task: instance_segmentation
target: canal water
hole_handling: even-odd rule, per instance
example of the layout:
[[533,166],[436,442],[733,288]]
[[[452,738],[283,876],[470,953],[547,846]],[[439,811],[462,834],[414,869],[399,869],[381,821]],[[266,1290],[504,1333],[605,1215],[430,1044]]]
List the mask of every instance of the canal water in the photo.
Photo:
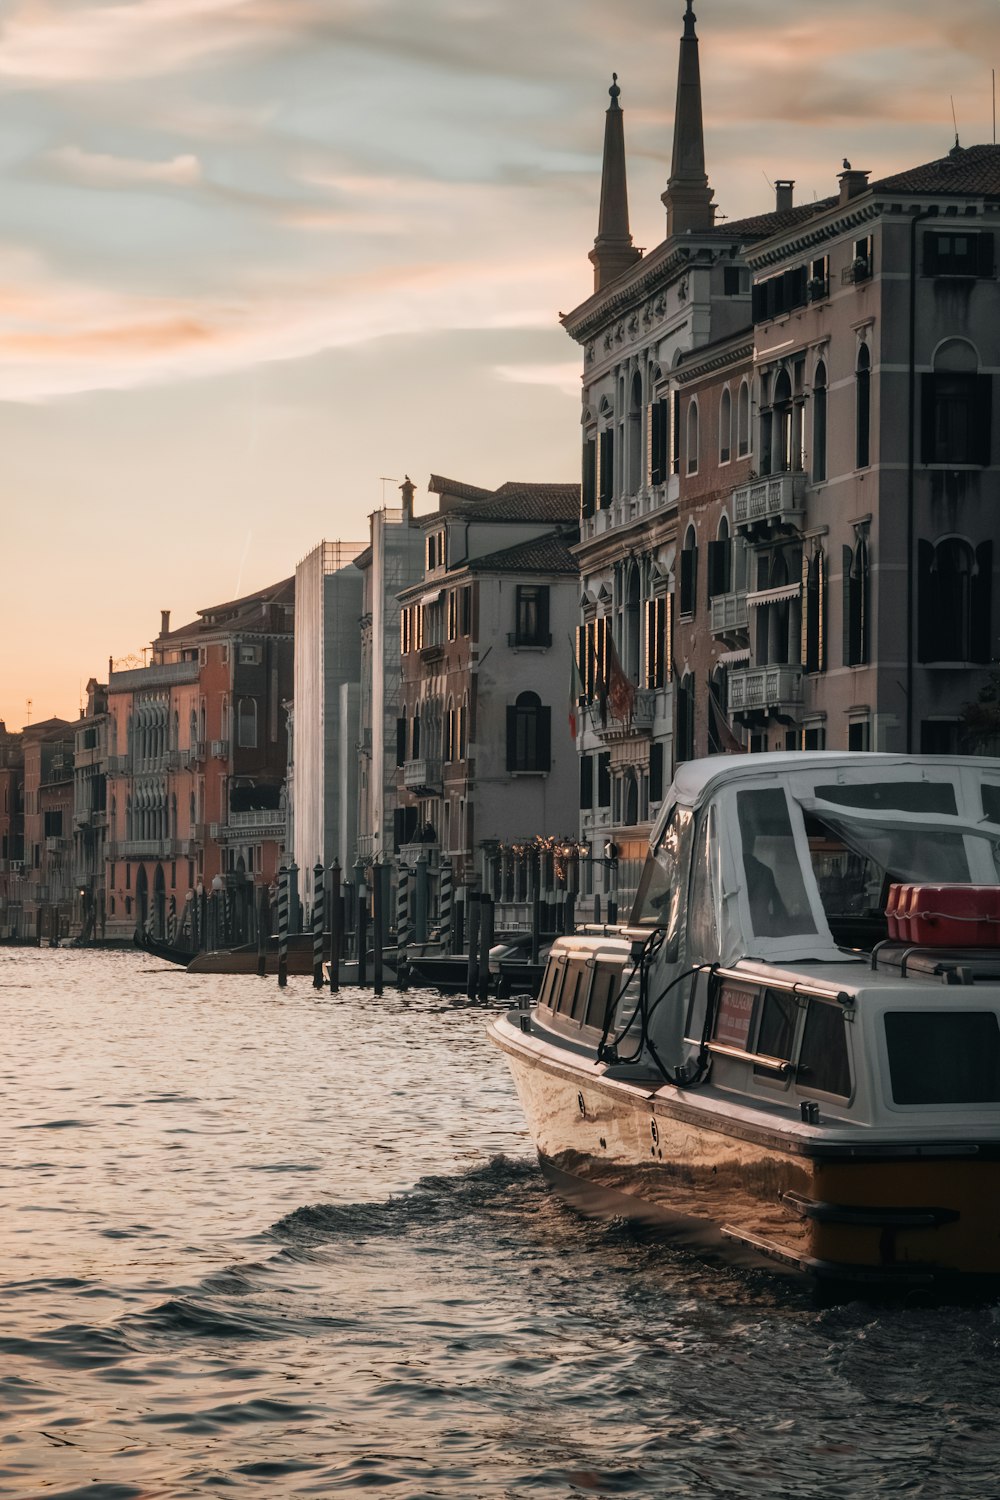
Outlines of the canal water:
[[185,975],[133,954],[0,949],[0,1279],[0,1495],[54,1500],[144,1497],[385,1495],[407,1500],[551,1497],[991,1497],[1000,1494],[998,1308],[812,1304],[801,1292],[636,1240],[622,1225],[590,1225],[559,1204],[539,1179],[503,1060],[484,1039],[485,1011],[430,994],[314,993],[308,981]]

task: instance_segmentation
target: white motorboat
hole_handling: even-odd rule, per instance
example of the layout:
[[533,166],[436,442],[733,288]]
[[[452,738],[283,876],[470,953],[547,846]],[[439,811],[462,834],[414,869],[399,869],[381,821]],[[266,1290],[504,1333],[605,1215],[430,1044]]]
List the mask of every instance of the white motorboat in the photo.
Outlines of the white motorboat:
[[630,923],[624,927],[586,928],[553,944],[538,1001],[495,1017],[489,1033],[507,1057],[543,1170],[565,1195],[589,1210],[654,1222],[667,1232],[743,1261],[770,1263],[819,1276],[915,1281],[1000,1274],[1000,760],[871,754],[791,753],[716,758],[683,764],[658,817]]

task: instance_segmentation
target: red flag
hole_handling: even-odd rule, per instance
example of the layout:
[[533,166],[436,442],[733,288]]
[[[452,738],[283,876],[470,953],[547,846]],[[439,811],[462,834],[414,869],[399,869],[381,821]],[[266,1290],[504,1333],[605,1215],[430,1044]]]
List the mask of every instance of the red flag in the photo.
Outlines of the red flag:
[[622,721],[631,721],[636,688],[624,671],[617,651],[612,633],[609,628],[607,635],[608,674],[607,693],[608,705],[612,718]]

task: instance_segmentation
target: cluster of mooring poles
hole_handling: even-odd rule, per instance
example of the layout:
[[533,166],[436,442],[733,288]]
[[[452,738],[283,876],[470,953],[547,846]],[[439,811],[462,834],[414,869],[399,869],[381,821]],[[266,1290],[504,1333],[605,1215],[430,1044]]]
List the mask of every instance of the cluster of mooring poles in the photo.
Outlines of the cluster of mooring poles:
[[[350,965],[350,983],[383,994],[387,975],[400,991],[408,990],[421,957],[454,960],[460,977],[465,960],[465,989],[470,1000],[485,1000],[491,984],[490,954],[497,941],[497,909],[512,905],[505,893],[509,872],[500,866],[491,891],[483,890],[475,877],[455,891],[452,861],[445,855],[433,870],[424,850],[414,859],[385,857],[343,868],[337,859],[327,868],[318,860],[312,870],[311,969],[314,988],[338,991]],[[542,941],[575,930],[580,881],[577,860],[566,860],[565,873],[545,875],[543,861],[533,854],[526,863],[530,872],[516,903],[521,933],[528,937],[524,960],[538,966]],[[257,939],[257,974],[267,973],[267,951],[276,929],[278,985],[287,986],[289,939],[294,937],[296,955],[308,950],[308,934],[301,935],[297,867],[292,863],[279,869],[276,888],[260,890],[253,923]],[[208,915],[202,907],[194,913],[196,930],[203,927]],[[594,918],[600,922],[600,896],[594,896]],[[614,900],[608,900],[608,916],[613,920]]]

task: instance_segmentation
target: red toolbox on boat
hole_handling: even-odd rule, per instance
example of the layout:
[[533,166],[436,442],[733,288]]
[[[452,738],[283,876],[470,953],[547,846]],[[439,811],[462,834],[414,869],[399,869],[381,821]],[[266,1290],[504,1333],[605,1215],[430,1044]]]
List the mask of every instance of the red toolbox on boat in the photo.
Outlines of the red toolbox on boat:
[[886,908],[889,940],[930,947],[1000,947],[1000,886],[982,886],[966,884],[897,884],[890,887]]

